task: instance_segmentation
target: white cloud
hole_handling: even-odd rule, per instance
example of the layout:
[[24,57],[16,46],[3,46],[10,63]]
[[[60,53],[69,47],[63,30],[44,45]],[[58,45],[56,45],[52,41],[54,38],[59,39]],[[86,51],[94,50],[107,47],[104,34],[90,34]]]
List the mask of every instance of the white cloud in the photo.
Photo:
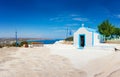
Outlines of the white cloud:
[[69,21],[88,21],[88,19],[86,18],[80,17],[80,15],[74,14],[69,14],[71,15],[66,15],[62,16],[64,15],[60,16],[59,16],[52,18],[48,19],[51,21],[60,22],[66,21],[64,22]]
[[72,17],[75,17],[80,15],[74,14],[69,15]]
[[76,17],[78,18],[72,18],[73,20],[78,21],[88,21],[88,19],[86,18]]
[[120,14],[119,14],[115,16],[118,18],[120,18]]
[[58,29],[60,30],[56,30],[53,32],[61,32],[59,33],[63,32],[63,33],[67,30],[62,30]]
[[63,30],[67,28],[65,27],[57,26],[59,27],[51,27],[48,29],[53,30]]
[[50,21],[57,20],[60,18],[56,17],[54,18],[50,18]]
[[61,22],[65,19],[60,17],[54,17],[56,18],[51,18],[49,19],[50,21]]
[[66,24],[66,26],[77,26],[81,24],[74,23],[72,24]]

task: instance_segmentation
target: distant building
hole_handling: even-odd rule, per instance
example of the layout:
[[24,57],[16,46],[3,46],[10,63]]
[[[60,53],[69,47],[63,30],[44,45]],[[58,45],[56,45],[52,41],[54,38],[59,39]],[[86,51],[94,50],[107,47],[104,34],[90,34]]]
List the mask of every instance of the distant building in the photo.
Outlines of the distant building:
[[102,38],[101,36],[98,32],[97,33],[95,29],[87,28],[89,27],[84,27],[84,25],[81,25],[83,26],[79,28],[74,34],[74,46],[78,48],[82,48],[88,46],[93,46],[98,45],[102,42],[103,38],[102,40],[103,36]]

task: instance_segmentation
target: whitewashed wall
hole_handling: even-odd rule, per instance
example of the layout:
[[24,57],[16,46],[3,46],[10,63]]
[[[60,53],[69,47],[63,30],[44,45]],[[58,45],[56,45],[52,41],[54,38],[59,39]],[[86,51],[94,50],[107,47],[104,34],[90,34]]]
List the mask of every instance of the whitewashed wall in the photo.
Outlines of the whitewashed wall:
[[78,48],[78,34],[76,33],[74,33],[74,37],[73,38],[74,42],[74,46]]
[[[94,45],[91,43],[95,43],[94,44],[95,45],[101,44],[99,42],[98,35],[99,37],[99,34],[94,32],[94,36],[93,34],[94,40],[92,37],[92,32],[88,31],[85,27],[83,27],[81,28],[74,33],[74,46],[78,48],[79,46],[79,39],[80,41],[79,37],[81,37],[78,35],[83,34],[85,35],[85,46],[91,46]],[[93,40],[94,42],[91,41]]]
[[100,43],[99,34],[98,33],[94,33],[94,45],[99,45]]
[[86,41],[86,46],[92,46],[92,32],[87,32],[86,35],[86,39],[85,37]]

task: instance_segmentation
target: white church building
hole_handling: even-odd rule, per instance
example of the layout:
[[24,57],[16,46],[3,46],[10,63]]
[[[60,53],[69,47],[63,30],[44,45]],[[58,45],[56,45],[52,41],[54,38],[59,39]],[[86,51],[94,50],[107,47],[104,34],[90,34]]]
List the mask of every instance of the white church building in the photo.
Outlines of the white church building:
[[101,41],[100,36],[100,34],[94,29],[86,27],[85,28],[83,23],[82,26],[83,27],[80,27],[74,34],[74,38],[73,36],[74,40],[74,46],[78,48],[84,48],[82,47],[92,46],[99,45]]

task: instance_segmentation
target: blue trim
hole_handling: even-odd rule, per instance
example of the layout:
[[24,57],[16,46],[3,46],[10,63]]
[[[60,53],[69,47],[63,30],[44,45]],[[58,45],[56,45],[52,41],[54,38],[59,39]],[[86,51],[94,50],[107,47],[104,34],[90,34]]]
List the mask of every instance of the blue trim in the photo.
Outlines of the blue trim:
[[80,50],[84,49],[84,47],[80,47],[77,49],[82,49]]
[[78,35],[78,48],[80,48],[80,35]]
[[80,41],[80,36],[84,36],[84,47],[86,46],[86,38],[85,34],[79,34],[78,37],[78,46],[80,49],[84,49],[83,48],[81,45],[80,47],[81,39]]
[[94,32],[92,32],[92,46],[94,46]]
[[98,33],[96,29],[94,29],[86,27],[80,27],[78,30],[82,28],[85,28],[87,31],[92,32]]
[[86,37],[84,33],[84,48],[86,45]]

